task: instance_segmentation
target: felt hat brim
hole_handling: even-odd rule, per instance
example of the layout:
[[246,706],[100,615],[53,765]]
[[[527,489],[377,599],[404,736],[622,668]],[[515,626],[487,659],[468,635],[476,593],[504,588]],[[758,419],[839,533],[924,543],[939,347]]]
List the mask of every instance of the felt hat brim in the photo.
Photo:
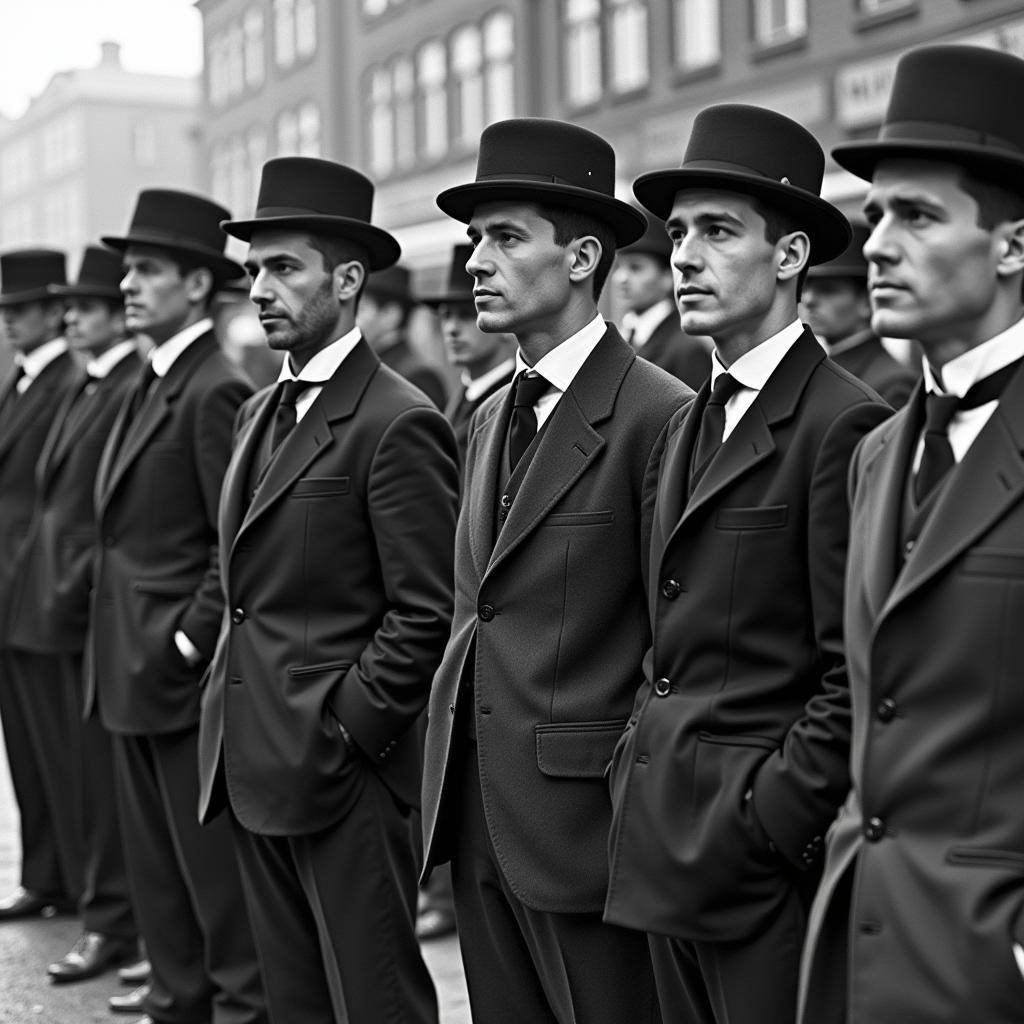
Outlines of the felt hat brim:
[[665,221],[670,217],[676,194],[681,190],[704,189],[731,191],[761,199],[775,208],[791,213],[802,231],[806,232],[811,242],[809,266],[832,260],[845,250],[853,236],[848,220],[838,209],[819,197],[796,187],[742,171],[714,168],[677,168],[669,170],[648,172],[638,177],[633,186],[635,197],[649,212]]
[[60,297],[56,285],[46,285],[0,295],[0,307],[5,307]]
[[615,236],[617,246],[624,246],[639,239],[646,231],[646,222],[642,214],[627,203],[591,190],[550,182],[525,182],[517,177],[474,182],[450,188],[439,194],[436,200],[438,207],[449,216],[463,223],[470,222],[477,205],[507,200],[538,203],[544,205],[568,208],[587,215],[607,225]]
[[249,242],[254,232],[261,229],[280,230],[292,229],[319,235],[326,235],[349,239],[366,250],[369,261],[368,270],[375,271],[385,269],[395,264],[401,256],[401,246],[390,233],[363,220],[339,216],[309,214],[257,217],[247,220],[229,220],[221,222],[220,227],[231,236]]
[[417,301],[422,305],[432,308],[436,308],[442,305],[465,305],[474,306],[474,298],[471,291],[465,292],[450,292],[443,294],[418,298]]
[[123,297],[120,289],[111,287],[70,284],[68,285],[55,285],[50,287],[53,294],[63,297],[76,298],[96,298],[111,299],[120,302]]
[[222,253],[207,247],[169,238],[161,233],[136,232],[125,236],[102,236],[101,240],[104,245],[123,253],[132,245],[149,246],[183,254],[194,258],[210,269],[221,280],[232,280],[243,276],[246,272],[242,266]]
[[870,181],[880,161],[891,159],[930,160],[953,163],[978,172],[986,177],[1005,182],[1010,186],[1019,188],[1024,168],[1024,156],[1000,152],[974,143],[939,140],[894,139],[846,143],[835,146],[831,155],[841,167],[863,180]]

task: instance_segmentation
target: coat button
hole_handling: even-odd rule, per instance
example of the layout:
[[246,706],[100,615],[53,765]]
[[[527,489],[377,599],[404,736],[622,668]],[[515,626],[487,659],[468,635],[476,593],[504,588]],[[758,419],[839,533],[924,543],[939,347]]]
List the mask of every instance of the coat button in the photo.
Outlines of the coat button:
[[489,604],[482,604],[479,609],[479,615],[480,619],[486,622],[490,622],[495,616],[495,609]]
[[655,694],[659,697],[667,697],[671,691],[671,684],[669,679],[663,677],[657,680],[654,685]]
[[884,698],[877,703],[876,710],[876,715],[879,720],[883,722],[890,722],[895,718],[897,710],[896,702],[890,698]]
[[863,830],[864,837],[870,842],[877,842],[884,838],[886,831],[886,825],[883,819],[876,817],[871,817],[865,824]]
[[239,607],[234,609],[231,614],[232,622],[237,625],[245,621],[246,617],[246,614],[243,609]]
[[503,509],[507,509],[511,507],[512,501],[512,497],[508,494],[502,494],[500,498],[500,504]]
[[903,547],[904,555],[909,556],[912,552],[915,546],[915,540],[911,539],[906,541]]
[[663,596],[669,600],[673,600],[678,597],[682,590],[681,584],[674,579],[666,579],[662,584],[661,591]]

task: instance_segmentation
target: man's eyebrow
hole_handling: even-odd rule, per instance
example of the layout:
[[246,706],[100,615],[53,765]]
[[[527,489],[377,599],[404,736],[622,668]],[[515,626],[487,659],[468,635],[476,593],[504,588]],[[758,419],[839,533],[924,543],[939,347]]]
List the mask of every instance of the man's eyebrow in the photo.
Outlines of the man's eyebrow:
[[[692,219],[693,223],[698,226],[705,226],[710,223],[728,222],[738,227],[743,225],[743,219],[722,208],[698,212]],[[683,218],[673,215],[666,222],[666,228],[682,226],[685,222]]]

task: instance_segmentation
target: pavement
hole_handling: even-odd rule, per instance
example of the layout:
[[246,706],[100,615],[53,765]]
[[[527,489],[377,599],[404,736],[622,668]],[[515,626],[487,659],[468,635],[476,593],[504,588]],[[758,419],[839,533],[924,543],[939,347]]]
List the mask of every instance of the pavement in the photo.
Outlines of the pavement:
[[[80,921],[72,916],[0,924],[0,1024],[128,1024],[137,1018],[109,1013],[106,999],[114,993],[129,991],[119,986],[114,973],[79,984],[54,986],[46,976],[46,965],[64,955],[80,935]],[[472,1024],[457,940],[455,936],[422,944],[423,952],[437,989],[440,1011],[440,1024]],[[5,752],[0,743],[0,895],[6,895],[18,884],[20,864],[18,816],[11,788]]]

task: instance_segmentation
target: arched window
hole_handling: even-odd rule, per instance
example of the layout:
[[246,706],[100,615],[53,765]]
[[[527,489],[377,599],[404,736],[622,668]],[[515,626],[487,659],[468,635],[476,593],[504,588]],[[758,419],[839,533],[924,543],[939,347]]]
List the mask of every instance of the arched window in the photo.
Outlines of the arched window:
[[392,79],[394,103],[395,153],[396,163],[399,167],[409,166],[415,161],[416,147],[415,103],[415,77],[412,61],[407,57],[401,57],[395,61],[392,70]]
[[319,108],[311,99],[300,104],[298,115],[298,151],[300,155],[311,157],[319,157],[321,153],[321,121]]
[[294,13],[295,0],[274,0],[275,36],[275,60],[277,65],[282,68],[290,67],[294,63],[296,54],[295,24]]
[[484,106],[482,64],[482,47],[480,30],[474,25],[468,25],[459,29],[453,37],[452,48],[452,69],[455,91],[455,102],[458,120],[457,139],[467,146],[476,146],[484,124]]
[[370,166],[378,174],[388,174],[394,166],[394,122],[392,106],[392,85],[390,72],[384,68],[375,68],[370,75],[369,101],[370,105]]
[[508,11],[496,11],[484,20],[483,29],[485,70],[486,123],[515,117],[514,18]]
[[247,160],[251,185],[250,190],[251,194],[247,198],[247,205],[243,208],[248,211],[255,207],[256,193],[260,179],[262,167],[267,158],[267,139],[266,134],[261,128],[251,128],[247,134],[246,142]]
[[293,111],[285,110],[280,113],[277,120],[277,155],[296,155],[298,148],[298,127],[296,115]]
[[417,62],[417,76],[421,101],[420,135],[423,154],[429,157],[441,157],[448,149],[448,128],[446,83],[447,73],[445,47],[437,40],[426,43],[419,52]]
[[259,8],[251,7],[244,14],[243,27],[245,41],[244,46],[244,57],[245,79],[247,85],[253,88],[260,86],[264,80],[265,72],[265,60],[263,30],[263,13]]
[[316,5],[315,0],[296,0],[295,17],[295,29],[296,49],[299,57],[309,57],[316,51],[317,33]]
[[599,0],[565,0],[564,15],[564,35],[567,101],[574,106],[582,106],[600,99],[602,88],[601,15]]
[[625,92],[642,87],[649,82],[648,12],[646,0],[610,0],[608,35],[610,51],[610,86],[616,92]]
[[242,94],[244,87],[244,79],[243,32],[241,26],[236,25],[231,28],[227,34],[226,44],[227,52],[227,91],[229,96],[233,97]]

